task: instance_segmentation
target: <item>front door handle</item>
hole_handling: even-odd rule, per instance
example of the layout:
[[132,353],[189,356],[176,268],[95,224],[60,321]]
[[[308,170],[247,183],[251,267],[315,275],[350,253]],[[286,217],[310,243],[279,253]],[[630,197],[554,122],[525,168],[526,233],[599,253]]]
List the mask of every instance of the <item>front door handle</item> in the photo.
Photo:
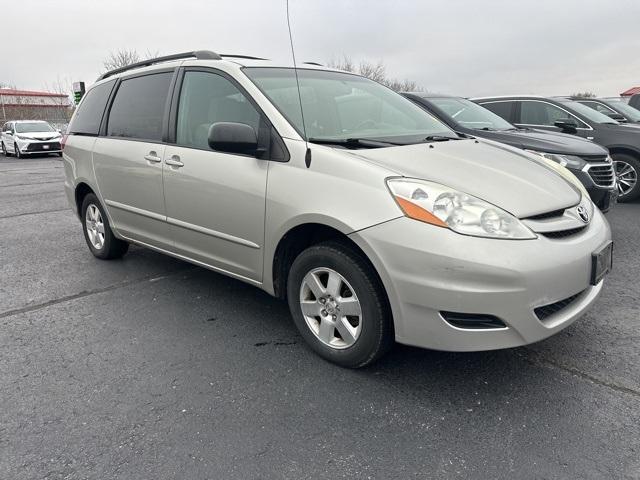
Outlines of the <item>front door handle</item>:
[[165,164],[176,167],[183,167],[184,163],[181,161],[179,156],[177,155],[173,155],[169,158],[165,158]]
[[144,156],[145,160],[146,160],[153,163],[157,163],[161,162],[161,158],[159,157],[155,151],[150,151],[149,154],[148,154]]

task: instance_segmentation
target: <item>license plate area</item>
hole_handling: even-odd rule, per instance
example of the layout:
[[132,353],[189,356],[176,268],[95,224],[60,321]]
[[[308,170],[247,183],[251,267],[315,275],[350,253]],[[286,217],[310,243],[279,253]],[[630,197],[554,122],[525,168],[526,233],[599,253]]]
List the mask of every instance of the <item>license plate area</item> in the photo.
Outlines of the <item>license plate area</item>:
[[598,250],[592,253],[591,285],[596,285],[612,270],[613,252],[613,242],[610,241]]

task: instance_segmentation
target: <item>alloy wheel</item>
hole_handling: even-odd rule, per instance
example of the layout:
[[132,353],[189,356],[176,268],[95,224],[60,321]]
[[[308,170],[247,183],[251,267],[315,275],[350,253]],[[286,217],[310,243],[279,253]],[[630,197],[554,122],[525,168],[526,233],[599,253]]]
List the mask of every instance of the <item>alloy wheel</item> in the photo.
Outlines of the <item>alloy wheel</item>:
[[99,209],[93,204],[89,204],[86,210],[85,219],[85,226],[90,243],[96,250],[100,250],[104,247],[105,235],[104,223]]
[[614,167],[617,179],[618,191],[620,197],[626,195],[634,189],[638,181],[638,173],[632,165],[622,160],[613,160]]
[[336,349],[344,349],[353,345],[358,339],[362,330],[362,309],[356,293],[349,283],[340,273],[328,268],[316,268],[307,273],[303,279],[299,296],[300,306],[307,325],[312,332],[323,344]]

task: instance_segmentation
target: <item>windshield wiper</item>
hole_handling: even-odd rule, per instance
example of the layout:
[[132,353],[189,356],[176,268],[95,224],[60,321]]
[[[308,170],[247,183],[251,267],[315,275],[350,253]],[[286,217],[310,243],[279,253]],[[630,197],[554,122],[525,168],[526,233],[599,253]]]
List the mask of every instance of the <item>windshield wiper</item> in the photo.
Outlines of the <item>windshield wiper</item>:
[[461,138],[459,137],[455,137],[440,135],[430,135],[426,137],[425,136],[424,141],[429,142],[443,142],[451,140],[461,140]]
[[333,139],[327,138],[308,138],[309,143],[343,146],[347,148],[377,148],[400,145],[402,144],[385,141],[371,139],[359,138]]

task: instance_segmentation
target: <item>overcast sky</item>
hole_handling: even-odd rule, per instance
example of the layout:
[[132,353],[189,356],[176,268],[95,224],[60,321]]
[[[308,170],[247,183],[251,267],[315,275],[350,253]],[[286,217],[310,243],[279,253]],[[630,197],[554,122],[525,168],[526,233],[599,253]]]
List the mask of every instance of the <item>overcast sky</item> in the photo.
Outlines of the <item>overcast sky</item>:
[[[355,60],[384,61],[389,76],[414,80],[427,90],[466,96],[523,93],[549,95],[588,90],[603,95],[616,95],[632,86],[640,86],[640,0],[405,0],[289,0],[297,61],[317,61],[323,63],[345,54]],[[208,49],[223,53],[242,53],[291,62],[283,0],[20,0],[0,12],[0,34],[5,41],[0,70],[0,82],[8,82],[24,89],[40,89],[51,85],[59,78],[66,82],[84,80],[88,85],[94,82],[109,52],[124,48],[166,54],[198,49]]]

